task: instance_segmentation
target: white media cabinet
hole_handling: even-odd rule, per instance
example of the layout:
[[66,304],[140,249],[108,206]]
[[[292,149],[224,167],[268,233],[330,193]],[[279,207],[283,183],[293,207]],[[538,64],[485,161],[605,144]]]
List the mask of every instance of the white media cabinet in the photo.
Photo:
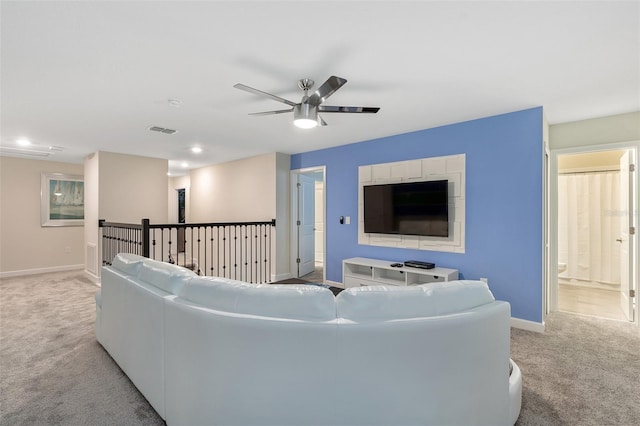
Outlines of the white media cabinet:
[[392,261],[362,258],[352,258],[343,260],[343,283],[345,288],[374,285],[410,286],[435,282],[444,282],[458,279],[458,270],[437,267],[430,269],[425,269],[410,267],[393,267],[389,265],[397,262]]

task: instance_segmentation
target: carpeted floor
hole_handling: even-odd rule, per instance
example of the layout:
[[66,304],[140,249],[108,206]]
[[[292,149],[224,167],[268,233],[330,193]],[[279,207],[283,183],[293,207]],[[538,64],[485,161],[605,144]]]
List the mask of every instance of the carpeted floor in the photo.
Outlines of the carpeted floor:
[[163,425],[162,420],[95,339],[94,328],[95,313],[94,296],[98,288],[77,271],[0,279],[0,425]]
[[[80,271],[0,279],[0,425],[161,425],[165,424],[95,339],[93,328],[95,316],[94,297],[97,287],[84,278]],[[512,329],[512,357],[519,365],[524,377],[523,407],[517,426],[539,425],[640,425],[640,405],[637,401],[637,391],[640,380],[640,328],[628,323],[557,313],[548,318],[546,334],[542,334]]]
[[521,368],[524,382],[523,405],[517,426],[542,425],[578,425],[583,426],[622,425],[627,426],[640,425],[640,404],[637,397],[640,384],[640,327],[627,322],[609,320],[558,312],[548,316],[544,335],[512,328],[511,339],[511,356]]

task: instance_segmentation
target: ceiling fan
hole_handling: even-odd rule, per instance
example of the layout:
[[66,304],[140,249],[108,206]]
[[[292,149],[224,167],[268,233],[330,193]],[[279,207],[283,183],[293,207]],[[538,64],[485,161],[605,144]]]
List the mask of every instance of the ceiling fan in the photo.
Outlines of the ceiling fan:
[[376,107],[331,106],[322,105],[325,100],[343,86],[348,80],[335,76],[331,76],[312,94],[309,96],[308,91],[314,86],[314,81],[310,79],[302,79],[298,81],[298,87],[305,92],[301,101],[296,103],[280,97],[239,83],[234,85],[234,87],[254,94],[265,96],[282,103],[289,105],[290,109],[268,111],[248,114],[251,115],[269,115],[294,112],[294,124],[298,127],[306,129],[316,127],[319,123],[322,127],[328,125],[317,113],[377,113],[380,108]]

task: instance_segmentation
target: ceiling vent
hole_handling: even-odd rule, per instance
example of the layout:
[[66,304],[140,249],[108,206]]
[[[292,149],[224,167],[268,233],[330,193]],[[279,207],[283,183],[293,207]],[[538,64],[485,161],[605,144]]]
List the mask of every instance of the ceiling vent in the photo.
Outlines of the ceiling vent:
[[49,152],[34,150],[14,148],[8,147],[0,147],[0,155],[15,156],[29,158],[37,157],[40,158],[44,158],[48,157],[52,154]]
[[177,132],[177,130],[170,129],[157,126],[153,126],[148,129],[151,131],[159,132],[167,134],[173,134]]

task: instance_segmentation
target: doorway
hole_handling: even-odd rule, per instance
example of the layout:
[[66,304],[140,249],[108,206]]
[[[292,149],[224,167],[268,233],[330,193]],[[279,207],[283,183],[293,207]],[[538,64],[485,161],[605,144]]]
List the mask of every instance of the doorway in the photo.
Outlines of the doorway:
[[[184,188],[180,188],[182,189],[177,189],[178,213],[177,215],[179,224],[184,224],[186,221],[186,192]],[[186,247],[185,228],[177,228],[177,253],[184,253]]]
[[325,166],[292,171],[292,187],[291,191],[292,207],[292,213],[291,270],[294,277],[303,279],[313,282],[324,282],[325,274]]
[[555,177],[557,200],[555,251],[556,265],[555,272],[552,276],[553,289],[557,297],[555,310],[625,321],[637,321],[637,308],[634,297],[636,270],[636,239],[633,235],[636,225],[633,214],[636,203],[636,181],[629,167],[635,157],[635,150],[623,148],[595,151],[558,154],[556,158],[556,173]]

